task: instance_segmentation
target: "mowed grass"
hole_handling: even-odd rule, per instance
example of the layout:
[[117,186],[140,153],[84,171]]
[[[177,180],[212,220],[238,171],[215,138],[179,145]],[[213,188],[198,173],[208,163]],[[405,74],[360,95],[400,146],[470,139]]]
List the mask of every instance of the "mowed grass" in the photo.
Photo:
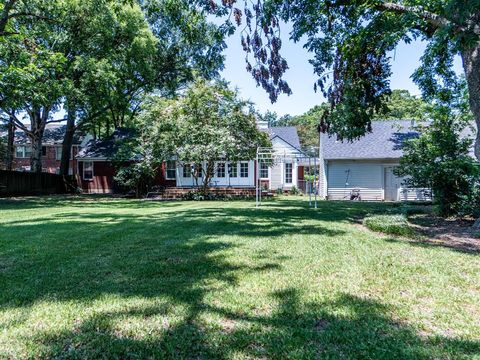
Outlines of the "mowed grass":
[[286,198],[267,202],[258,210],[251,201],[227,202],[151,202],[79,197],[75,198],[43,198],[0,201],[0,358],[143,359],[147,358],[230,359],[275,358],[318,359],[433,359],[480,358],[480,255],[376,234],[358,225],[367,213],[384,213],[393,205],[350,202],[321,202],[317,210],[309,209],[306,201],[300,198]]

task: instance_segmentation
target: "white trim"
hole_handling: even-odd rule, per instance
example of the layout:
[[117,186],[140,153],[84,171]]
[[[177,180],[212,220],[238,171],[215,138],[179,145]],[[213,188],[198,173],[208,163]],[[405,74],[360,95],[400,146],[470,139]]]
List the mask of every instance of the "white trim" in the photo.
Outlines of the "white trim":
[[[177,162],[174,160],[169,160],[165,161],[165,179],[168,180],[176,180],[177,176]],[[175,171],[175,177],[169,177],[168,175],[168,171],[170,168],[170,170],[174,169]],[[167,167],[169,162],[173,162],[174,163],[174,167],[172,168]]]
[[[92,161],[85,161],[83,162],[82,175],[82,180],[89,181],[93,181],[95,175],[94,174],[94,162]],[[87,163],[91,163],[91,167],[92,177],[87,179],[85,176],[85,170],[86,166],[84,165]]]

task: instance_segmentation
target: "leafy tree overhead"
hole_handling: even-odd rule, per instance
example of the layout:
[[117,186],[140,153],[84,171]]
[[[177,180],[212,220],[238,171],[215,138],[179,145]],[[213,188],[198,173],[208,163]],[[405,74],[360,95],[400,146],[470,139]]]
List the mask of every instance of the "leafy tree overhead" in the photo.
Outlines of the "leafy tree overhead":
[[373,120],[394,120],[398,119],[411,120],[424,120],[428,118],[427,103],[423,99],[411,95],[408,90],[402,90],[394,89],[385,101],[385,107],[374,115]]
[[[255,158],[257,146],[269,146],[267,135],[257,129],[255,114],[247,102],[238,99],[237,94],[222,83],[211,84],[203,80],[197,80],[192,86],[188,88],[184,96],[171,100],[158,98],[153,100],[142,115],[142,123],[155,125],[156,130],[151,132],[151,140],[154,157],[161,160],[175,159],[185,166],[194,166],[193,174],[202,185],[203,193],[207,192],[210,185],[210,180],[214,174],[216,161],[236,161]],[[206,166],[200,166],[203,162]]]
[[[61,173],[67,174],[73,135],[77,128],[81,127],[98,135],[103,132],[107,136],[112,129],[130,124],[141,107],[143,100],[148,93],[172,94],[199,74],[207,78],[215,77],[223,64],[223,32],[207,21],[205,11],[182,0],[117,1],[111,0],[56,0],[50,1],[36,0],[31,2],[11,1],[12,7],[0,9],[9,12],[7,29],[16,29],[14,33],[0,39],[0,107],[5,119],[13,118],[17,127],[27,133],[33,143],[32,170],[41,172],[41,158],[39,152],[45,126],[53,121],[52,114],[63,106],[67,111],[67,130],[63,144]],[[31,126],[25,126],[19,115],[27,113]],[[28,13],[36,16],[19,16],[18,12],[28,8]],[[45,15],[45,21],[35,21],[40,13]]]
[[[326,102],[320,105],[315,106],[303,114],[294,116],[288,115],[280,117],[275,113],[267,113],[261,117],[264,120],[268,119],[271,126],[296,126],[302,146],[307,147],[318,147],[318,128],[319,120],[323,118],[330,108]],[[427,102],[410,94],[407,90],[393,90],[391,95],[387,96],[385,100],[385,105],[382,110],[375,114],[372,120],[391,120],[400,119],[423,120],[427,119],[429,115],[427,112]]]
[[[293,27],[290,38],[294,41],[306,40],[305,47],[315,55],[311,62],[319,79],[316,84],[328,99],[332,110],[320,122],[322,131],[337,133],[340,137],[351,139],[361,136],[371,129],[371,122],[377,112],[381,111],[390,92],[389,79],[391,72],[390,52],[401,42],[409,42],[419,39],[428,43],[420,65],[412,77],[420,87],[425,98],[437,96],[449,97],[448,90],[458,81],[452,67],[454,58],[458,53],[462,57],[463,67],[468,85],[470,104],[478,129],[480,122],[480,0],[407,0],[403,1],[359,0],[350,1],[338,0],[313,1],[307,0],[263,0],[254,3],[233,1],[223,1],[224,7],[231,8],[237,22],[244,29],[242,43],[247,55],[247,70],[251,72],[255,80],[270,94],[271,100],[275,101],[280,93],[291,93],[290,89],[282,77],[288,67],[287,62],[281,55],[280,25],[282,21],[292,23]],[[480,131],[477,131],[475,154],[480,160]]]

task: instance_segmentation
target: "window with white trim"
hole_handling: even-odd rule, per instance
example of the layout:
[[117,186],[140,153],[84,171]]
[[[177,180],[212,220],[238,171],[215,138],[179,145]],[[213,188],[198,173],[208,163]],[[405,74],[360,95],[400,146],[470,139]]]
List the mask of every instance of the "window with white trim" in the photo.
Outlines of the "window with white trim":
[[56,146],[55,151],[56,160],[59,161],[61,160],[62,156],[62,146]]
[[226,174],[225,169],[225,163],[223,162],[218,162],[217,165],[217,170],[216,172],[217,178],[225,178]]
[[247,162],[241,162],[240,165],[240,177],[243,178],[248,178],[249,176],[249,163]]
[[260,169],[259,174],[261,179],[268,179],[269,175],[269,170],[268,165],[266,162],[262,161],[260,163]]
[[287,184],[291,184],[293,180],[293,164],[291,163],[285,163],[285,183]]
[[176,179],[176,161],[174,160],[170,160],[166,162],[166,179],[168,180],[172,180]]
[[237,178],[238,176],[238,164],[236,162],[232,162],[228,164],[229,177],[232,178]]
[[190,178],[192,175],[192,165],[190,164],[184,164],[183,167],[183,178]]
[[16,158],[30,158],[32,154],[32,148],[29,144],[28,146],[23,145],[21,146],[16,146],[16,150],[15,155]]
[[94,163],[91,161],[84,161],[83,164],[83,179],[86,180],[92,180],[94,176]]

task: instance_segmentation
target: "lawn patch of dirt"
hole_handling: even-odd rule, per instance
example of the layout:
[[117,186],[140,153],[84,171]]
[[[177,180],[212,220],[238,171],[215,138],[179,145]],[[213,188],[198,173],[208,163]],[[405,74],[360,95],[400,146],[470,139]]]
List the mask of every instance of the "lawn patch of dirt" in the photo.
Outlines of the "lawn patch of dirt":
[[409,221],[417,232],[422,235],[422,240],[430,244],[448,247],[461,251],[469,252],[480,253],[480,231],[472,227],[474,219],[445,219],[429,214],[422,214],[410,217]]

